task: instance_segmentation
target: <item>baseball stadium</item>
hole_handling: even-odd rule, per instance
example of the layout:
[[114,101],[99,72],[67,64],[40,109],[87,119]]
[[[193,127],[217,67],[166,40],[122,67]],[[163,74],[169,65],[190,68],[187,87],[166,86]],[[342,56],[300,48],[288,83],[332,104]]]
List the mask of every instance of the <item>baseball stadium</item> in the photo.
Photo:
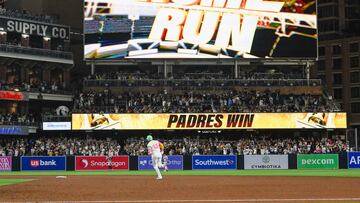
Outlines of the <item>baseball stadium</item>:
[[360,202],[360,152],[358,134],[360,120],[360,2],[336,0],[61,0],[0,0],[0,202],[149,203],[274,202]]

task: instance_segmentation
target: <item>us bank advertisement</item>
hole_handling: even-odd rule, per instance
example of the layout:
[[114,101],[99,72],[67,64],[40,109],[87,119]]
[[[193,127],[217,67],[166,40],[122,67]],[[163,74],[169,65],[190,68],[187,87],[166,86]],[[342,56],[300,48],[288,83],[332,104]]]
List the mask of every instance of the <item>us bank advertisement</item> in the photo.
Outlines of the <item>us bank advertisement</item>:
[[211,114],[207,113],[184,113],[180,114],[72,114],[72,130],[159,130],[165,130],[169,129],[173,130],[210,129],[301,129],[305,128],[314,129],[342,129],[347,127],[346,113],[215,113]]
[[248,58],[252,59],[277,58],[317,58],[317,29],[316,0],[310,0],[295,1],[291,0],[84,0],[84,27],[85,39],[84,58],[88,60],[99,59],[137,59],[160,58],[164,59],[195,58],[229,58]]
[[64,156],[24,156],[20,158],[21,162],[21,170],[24,171],[29,171],[48,170],[66,170],[66,157]]

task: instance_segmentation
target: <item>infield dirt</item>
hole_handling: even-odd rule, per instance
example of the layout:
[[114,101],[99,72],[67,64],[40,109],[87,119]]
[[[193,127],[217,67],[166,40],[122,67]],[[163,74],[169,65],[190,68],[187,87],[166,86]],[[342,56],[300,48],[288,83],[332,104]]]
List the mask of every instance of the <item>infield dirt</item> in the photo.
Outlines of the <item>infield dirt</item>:
[[316,199],[331,198],[360,198],[360,178],[313,177],[253,177],[231,176],[169,176],[159,181],[155,180],[155,177],[147,176],[69,176],[65,179],[57,179],[53,176],[2,176],[1,179],[12,178],[36,179],[33,181],[20,184],[0,187],[0,201],[14,202],[15,201],[125,201],[129,201],[160,200],[195,200],[214,200],[255,199],[305,199],[312,198]]

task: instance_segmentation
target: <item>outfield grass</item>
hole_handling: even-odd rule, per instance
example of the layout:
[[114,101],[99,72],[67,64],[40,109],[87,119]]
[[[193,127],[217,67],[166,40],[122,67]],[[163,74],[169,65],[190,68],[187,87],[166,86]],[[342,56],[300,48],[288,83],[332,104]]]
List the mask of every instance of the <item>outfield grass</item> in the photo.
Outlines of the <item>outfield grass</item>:
[[0,186],[10,185],[17,184],[25,182],[33,181],[33,179],[0,179]]
[[[162,172],[165,176],[169,175],[170,176],[217,176],[310,176],[333,177],[360,177],[360,170],[353,169],[339,169],[335,170],[196,170],[180,171],[176,171]],[[145,176],[154,176],[156,172],[152,171],[36,171],[32,172],[0,172],[0,177],[5,175],[8,176],[36,176],[41,175],[58,176],[77,176],[86,175],[90,176],[99,175],[114,175]]]

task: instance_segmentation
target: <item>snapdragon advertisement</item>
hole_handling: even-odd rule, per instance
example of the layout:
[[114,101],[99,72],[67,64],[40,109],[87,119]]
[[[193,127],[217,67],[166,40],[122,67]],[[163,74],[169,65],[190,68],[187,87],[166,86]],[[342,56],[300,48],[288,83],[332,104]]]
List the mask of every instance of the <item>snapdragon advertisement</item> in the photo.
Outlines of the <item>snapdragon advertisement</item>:
[[99,59],[128,59],[161,58],[165,59],[194,58],[249,58],[253,59],[276,58],[317,58],[317,29],[316,0],[289,1],[281,0],[154,0],[84,0],[84,27],[85,39],[84,58],[88,60]]
[[129,157],[127,156],[115,156],[111,157],[101,156],[76,156],[75,159],[75,171],[88,170],[129,170]]

